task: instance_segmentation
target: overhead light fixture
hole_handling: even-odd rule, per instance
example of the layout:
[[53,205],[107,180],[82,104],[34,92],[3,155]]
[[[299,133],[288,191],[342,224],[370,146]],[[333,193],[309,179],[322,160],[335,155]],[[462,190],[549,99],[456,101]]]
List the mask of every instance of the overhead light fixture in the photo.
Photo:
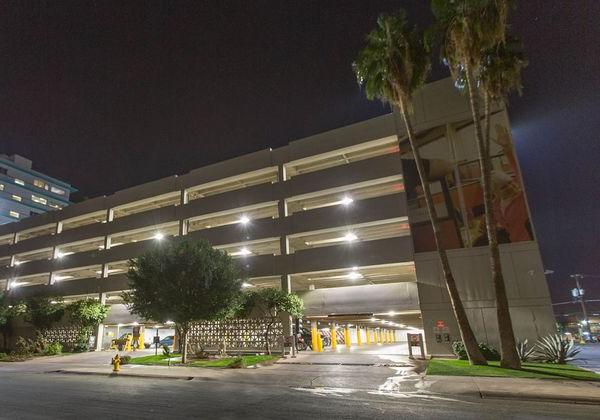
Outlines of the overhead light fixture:
[[350,242],[357,240],[358,238],[354,233],[350,232],[343,237],[345,241]]
[[355,280],[363,278],[363,275],[356,271],[353,271],[347,275],[347,279],[348,278],[352,280]]
[[244,256],[252,254],[252,250],[251,252],[248,248],[241,248],[240,250],[236,252],[232,252],[230,255],[233,257],[242,256]]
[[241,286],[243,287],[241,288],[246,288],[253,287],[255,286],[251,284],[246,282],[243,282]]
[[131,324],[134,326],[138,326],[140,324],[136,321],[135,321]]
[[163,239],[164,239],[164,234],[160,232],[157,232],[153,237],[154,239],[159,241]]
[[354,200],[350,197],[349,196],[345,196],[340,200],[340,204],[346,205],[346,206],[351,204]]
[[56,281],[60,281],[62,280],[71,279],[75,277],[71,275],[70,275],[56,275],[52,278]]
[[388,314],[389,316],[393,316],[397,314],[393,311],[389,311]]
[[23,261],[19,261],[15,260],[14,263],[15,266],[17,266],[23,263]]
[[244,215],[240,217],[239,222],[240,223],[244,225],[248,224],[250,221],[249,217],[248,217]]
[[377,318],[372,317],[370,320],[373,322],[377,321]]
[[167,325],[173,325],[174,323],[175,322],[169,320],[164,323]]

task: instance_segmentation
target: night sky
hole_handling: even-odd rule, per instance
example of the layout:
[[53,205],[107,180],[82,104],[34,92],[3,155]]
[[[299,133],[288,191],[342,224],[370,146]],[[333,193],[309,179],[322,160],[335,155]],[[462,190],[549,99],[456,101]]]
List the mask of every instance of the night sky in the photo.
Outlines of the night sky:
[[[35,169],[72,183],[84,196],[93,197],[261,149],[282,146],[295,139],[367,119],[390,111],[377,102],[368,102],[358,88],[350,65],[379,13],[405,7],[417,23],[426,24],[431,18],[425,1],[257,1],[22,1],[0,2],[0,153],[19,153],[33,160]],[[600,2],[596,1],[522,0],[512,18],[513,32],[523,39],[530,64],[524,75],[524,97],[513,99],[509,110],[516,146],[545,266],[557,272],[549,278],[555,301],[568,300],[569,274],[577,272],[600,275],[600,164]],[[588,278],[583,286],[600,299],[600,278]],[[439,65],[432,78],[445,77]]]

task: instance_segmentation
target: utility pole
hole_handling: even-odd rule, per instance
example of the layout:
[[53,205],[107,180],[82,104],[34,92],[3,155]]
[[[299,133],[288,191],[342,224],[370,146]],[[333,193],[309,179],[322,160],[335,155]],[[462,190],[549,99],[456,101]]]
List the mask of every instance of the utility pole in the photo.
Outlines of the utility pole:
[[576,289],[573,289],[572,292],[573,297],[580,302],[581,307],[583,315],[582,326],[582,332],[585,333],[585,332],[590,333],[589,325],[589,321],[585,304],[584,297],[584,289],[582,289],[580,281],[585,277],[581,274],[572,274],[570,277],[574,280],[576,285]]

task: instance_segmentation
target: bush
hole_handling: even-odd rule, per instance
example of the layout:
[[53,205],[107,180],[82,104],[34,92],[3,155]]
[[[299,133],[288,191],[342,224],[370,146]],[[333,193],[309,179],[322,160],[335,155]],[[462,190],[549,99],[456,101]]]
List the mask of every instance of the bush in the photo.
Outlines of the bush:
[[3,359],[8,357],[8,354],[4,352],[0,352],[0,359]]
[[540,359],[548,363],[564,364],[568,361],[573,360],[580,351],[580,349],[574,346],[574,342],[560,339],[560,335],[549,335],[540,339],[536,344],[535,348],[538,354]]
[[229,364],[229,368],[244,368],[245,366],[244,359],[241,357],[237,357]]
[[30,356],[34,353],[35,349],[35,344],[31,339],[27,339],[23,337],[18,337],[15,344],[15,355],[22,357],[26,357]]
[[521,362],[527,362],[533,359],[534,358],[535,350],[535,346],[529,347],[528,344],[528,340],[526,339],[523,341],[518,341],[516,346],[517,352],[519,356]]
[[468,356],[464,345],[462,341],[456,341],[452,343],[452,349],[453,353],[458,359],[463,360],[468,360]]
[[131,356],[125,355],[126,356],[121,356],[121,365],[129,364],[131,360]]
[[162,348],[163,356],[167,357],[171,357],[172,355],[172,353],[169,347],[166,344],[162,346]]
[[499,361],[501,358],[500,354],[497,350],[490,346],[486,343],[479,343],[479,348],[482,354],[486,360],[491,361]]
[[87,352],[89,349],[89,335],[87,331],[83,330],[77,335],[77,340],[74,346],[72,351],[76,353]]
[[[485,343],[479,343],[478,346],[482,354],[486,360],[491,361],[495,361],[500,360],[500,356],[499,352],[492,347]],[[457,341],[452,343],[452,350],[458,359],[463,360],[468,360],[468,356],[463,342]]]
[[48,356],[55,355],[60,355],[62,352],[63,347],[62,347],[61,343],[56,342],[48,344],[44,350],[43,354]]

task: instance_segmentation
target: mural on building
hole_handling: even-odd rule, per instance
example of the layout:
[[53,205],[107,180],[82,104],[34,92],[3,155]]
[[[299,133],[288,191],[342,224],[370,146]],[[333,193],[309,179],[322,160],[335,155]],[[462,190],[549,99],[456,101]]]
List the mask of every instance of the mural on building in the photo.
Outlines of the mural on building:
[[[434,200],[441,223],[444,244],[447,249],[487,245],[487,236],[485,230],[484,207],[477,150],[472,122],[446,127],[430,140],[421,146],[421,152],[430,181]],[[514,150],[505,112],[495,113],[490,119],[493,203],[499,243],[510,243],[533,240],[533,233]],[[410,154],[403,154],[403,166],[406,183],[406,191],[410,209],[412,228],[416,252],[435,251],[435,245],[422,191],[414,162]]]

